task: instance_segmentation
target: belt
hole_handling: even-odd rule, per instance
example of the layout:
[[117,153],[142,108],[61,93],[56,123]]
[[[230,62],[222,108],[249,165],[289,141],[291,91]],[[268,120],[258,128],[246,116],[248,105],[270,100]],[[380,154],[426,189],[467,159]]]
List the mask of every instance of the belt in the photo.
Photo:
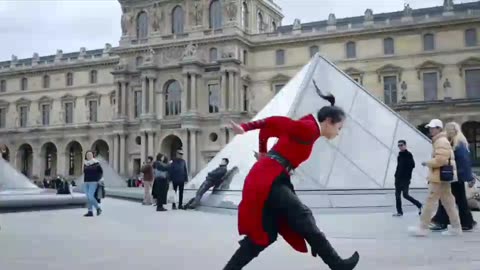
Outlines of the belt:
[[294,168],[289,161],[278,153],[278,152],[272,150],[268,152],[266,156],[276,161],[289,173],[294,170]]

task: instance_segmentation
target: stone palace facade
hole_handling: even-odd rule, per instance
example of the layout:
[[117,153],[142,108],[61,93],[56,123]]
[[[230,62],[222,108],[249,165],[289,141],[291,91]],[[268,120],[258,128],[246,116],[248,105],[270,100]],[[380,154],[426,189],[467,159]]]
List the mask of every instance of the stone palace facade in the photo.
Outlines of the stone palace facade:
[[320,52],[382,100],[419,127],[432,118],[459,121],[471,144],[473,157],[480,162],[480,48],[478,38],[480,27],[480,2],[457,4],[446,0],[437,7],[413,10],[407,5],[403,11],[377,14],[368,8],[362,16],[338,19],[332,14],[324,21],[302,23],[298,19],[291,25],[282,26],[282,10],[271,0],[185,0],[181,1],[153,0],[119,0],[123,13],[121,20],[122,35],[118,47],[107,44],[103,49],[64,53],[59,49],[55,55],[18,59],[14,55],[10,61],[0,62],[0,143],[7,144],[9,161],[31,178],[59,175],[74,177],[82,174],[82,164],[84,152],[90,148],[109,161],[113,168],[125,176],[134,176],[147,156],[162,153],[173,156],[176,149],[183,148],[191,175],[197,172],[234,136],[228,126],[228,120],[242,121],[251,119],[315,53]]

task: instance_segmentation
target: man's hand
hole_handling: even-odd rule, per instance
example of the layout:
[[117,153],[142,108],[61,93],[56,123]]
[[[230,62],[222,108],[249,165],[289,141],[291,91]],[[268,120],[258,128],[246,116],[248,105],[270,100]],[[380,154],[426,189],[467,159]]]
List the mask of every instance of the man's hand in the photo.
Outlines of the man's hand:
[[235,121],[230,121],[231,126],[235,134],[241,134],[245,133],[244,129],[239,125],[234,122]]

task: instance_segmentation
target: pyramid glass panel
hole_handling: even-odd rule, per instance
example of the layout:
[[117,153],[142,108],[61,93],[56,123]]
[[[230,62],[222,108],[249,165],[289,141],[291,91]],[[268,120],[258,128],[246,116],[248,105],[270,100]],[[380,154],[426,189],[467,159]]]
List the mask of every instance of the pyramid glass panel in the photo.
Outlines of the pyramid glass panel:
[[364,173],[352,162],[346,158],[342,154],[338,153],[335,159],[332,170],[327,183],[327,189],[377,189],[381,187],[376,181]]
[[14,168],[8,162],[1,158],[0,159],[0,192],[11,190],[20,190],[31,189],[38,190],[39,188],[34,184],[24,175],[19,172]]

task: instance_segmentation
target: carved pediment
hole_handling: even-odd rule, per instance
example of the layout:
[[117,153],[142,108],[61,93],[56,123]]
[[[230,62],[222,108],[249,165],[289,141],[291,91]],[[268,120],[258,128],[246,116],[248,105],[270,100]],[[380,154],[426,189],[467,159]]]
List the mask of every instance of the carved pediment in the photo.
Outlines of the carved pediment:
[[38,105],[39,111],[41,111],[41,107],[46,104],[50,105],[50,109],[52,107],[54,99],[47,96],[42,96],[38,101]]
[[381,82],[382,76],[382,75],[387,74],[394,74],[398,76],[398,81],[400,82],[402,78],[403,68],[390,64],[386,64],[388,65],[385,65],[376,70],[376,72],[378,76],[378,82]]
[[442,78],[442,76],[444,65],[440,63],[433,61],[427,61],[423,63],[417,66],[416,65],[417,75],[418,79],[421,79],[421,75],[422,71],[429,70],[434,70],[439,72],[439,77]]
[[343,71],[347,74],[351,76],[354,75],[360,76],[364,74],[364,72],[352,67],[349,68]]
[[291,78],[288,76],[281,74],[279,74],[271,78],[271,82],[288,82]]
[[31,101],[27,99],[22,97],[22,98],[19,99],[15,102],[17,106],[25,105],[29,106],[31,103]]
[[66,103],[71,102],[75,105],[74,106],[76,105],[76,101],[77,97],[74,96],[69,94],[67,94],[61,97],[62,105]]
[[463,76],[463,73],[464,69],[472,67],[480,67],[480,58],[476,57],[470,57],[458,63],[457,65],[459,69],[459,72],[460,76]]
[[88,93],[84,96],[85,100],[85,105],[87,105],[88,101],[92,100],[96,100],[99,106],[100,104],[101,95],[100,95],[97,93],[92,91]]

